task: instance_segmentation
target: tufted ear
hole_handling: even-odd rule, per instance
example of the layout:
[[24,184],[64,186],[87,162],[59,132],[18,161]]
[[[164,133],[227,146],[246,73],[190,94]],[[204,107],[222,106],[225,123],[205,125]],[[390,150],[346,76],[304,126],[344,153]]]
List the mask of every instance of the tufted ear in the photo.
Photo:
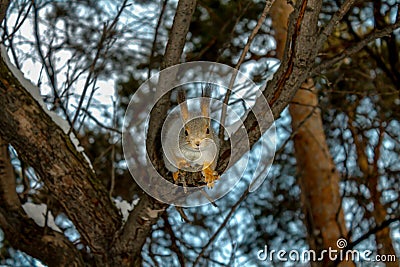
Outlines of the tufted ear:
[[182,117],[185,123],[189,120],[189,113],[187,104],[186,99],[186,94],[183,88],[178,90],[177,100],[180,105],[180,109]]
[[209,118],[210,114],[209,116],[210,110],[209,111],[210,106],[210,101],[212,90],[211,84],[207,84],[202,90],[201,110],[202,117],[203,116]]

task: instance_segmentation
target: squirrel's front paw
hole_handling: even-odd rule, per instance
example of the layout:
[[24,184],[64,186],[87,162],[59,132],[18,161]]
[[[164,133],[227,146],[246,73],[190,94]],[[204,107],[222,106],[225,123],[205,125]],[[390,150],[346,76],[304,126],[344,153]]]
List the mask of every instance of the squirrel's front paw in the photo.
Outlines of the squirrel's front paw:
[[173,172],[173,178],[175,183],[178,181],[180,172],[179,170],[175,172]]
[[184,160],[180,160],[177,164],[178,164],[178,170],[175,172],[173,172],[173,177],[175,184],[179,183],[182,179],[184,180],[184,176],[183,179],[181,176],[184,174],[181,170],[183,167],[188,167],[189,165],[189,163]]
[[213,170],[209,167],[206,168],[202,170],[202,172],[203,175],[208,188],[213,188],[214,184],[214,182],[220,178],[220,177],[217,172]]

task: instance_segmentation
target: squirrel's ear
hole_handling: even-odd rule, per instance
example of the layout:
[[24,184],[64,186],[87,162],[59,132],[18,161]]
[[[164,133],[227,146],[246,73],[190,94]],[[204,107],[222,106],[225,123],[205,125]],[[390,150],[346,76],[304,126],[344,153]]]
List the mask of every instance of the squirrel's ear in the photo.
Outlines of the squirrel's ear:
[[186,101],[186,94],[184,90],[185,89],[179,89],[177,93],[177,102],[180,104]]
[[203,89],[202,92],[201,109],[202,116],[207,117],[209,117],[209,112],[211,92],[211,84],[207,84]]
[[208,83],[207,83],[205,87],[202,90],[202,97],[211,97],[212,91],[212,84]]
[[178,90],[177,98],[177,102],[180,104],[180,108],[182,117],[185,122],[189,120],[189,113],[186,100],[186,94],[184,90],[183,89],[179,89],[181,90]]

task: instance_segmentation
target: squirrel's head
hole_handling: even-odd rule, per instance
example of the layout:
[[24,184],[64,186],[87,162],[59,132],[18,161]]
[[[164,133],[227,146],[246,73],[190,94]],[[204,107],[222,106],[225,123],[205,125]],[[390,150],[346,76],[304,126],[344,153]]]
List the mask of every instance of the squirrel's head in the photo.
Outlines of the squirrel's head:
[[184,138],[186,142],[186,144],[190,145],[191,147],[195,149],[199,149],[200,146],[202,141],[206,139],[206,138],[211,139],[213,138],[212,133],[213,129],[211,128],[210,119],[205,117],[199,117],[191,120],[186,123],[182,129],[182,139]]
[[185,140],[185,145],[189,145],[195,149],[199,149],[202,141],[206,139],[213,139],[213,129],[211,128],[210,111],[210,105],[211,87],[207,86],[202,93],[202,97],[200,101],[200,107],[201,117],[194,117],[190,111],[189,113],[188,104],[186,98],[185,91],[183,90],[178,91],[178,102],[180,105],[180,109],[182,117],[184,124],[184,126],[180,134],[180,140]]

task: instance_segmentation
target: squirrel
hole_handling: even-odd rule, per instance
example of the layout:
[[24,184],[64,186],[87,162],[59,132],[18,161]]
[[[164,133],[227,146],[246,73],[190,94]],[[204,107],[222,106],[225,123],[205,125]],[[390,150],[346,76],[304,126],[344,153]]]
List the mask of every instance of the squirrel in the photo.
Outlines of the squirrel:
[[177,98],[180,109],[180,113],[179,117],[164,124],[165,129],[163,136],[163,158],[167,169],[172,172],[174,181],[177,184],[180,174],[184,171],[196,172],[201,171],[208,188],[212,188],[215,181],[219,179],[219,175],[215,170],[218,158],[220,146],[220,140],[211,125],[210,112],[210,106],[211,86],[207,85],[202,93],[202,97],[200,101],[200,113],[193,111],[189,111],[186,99],[186,94],[183,89],[179,89]]

